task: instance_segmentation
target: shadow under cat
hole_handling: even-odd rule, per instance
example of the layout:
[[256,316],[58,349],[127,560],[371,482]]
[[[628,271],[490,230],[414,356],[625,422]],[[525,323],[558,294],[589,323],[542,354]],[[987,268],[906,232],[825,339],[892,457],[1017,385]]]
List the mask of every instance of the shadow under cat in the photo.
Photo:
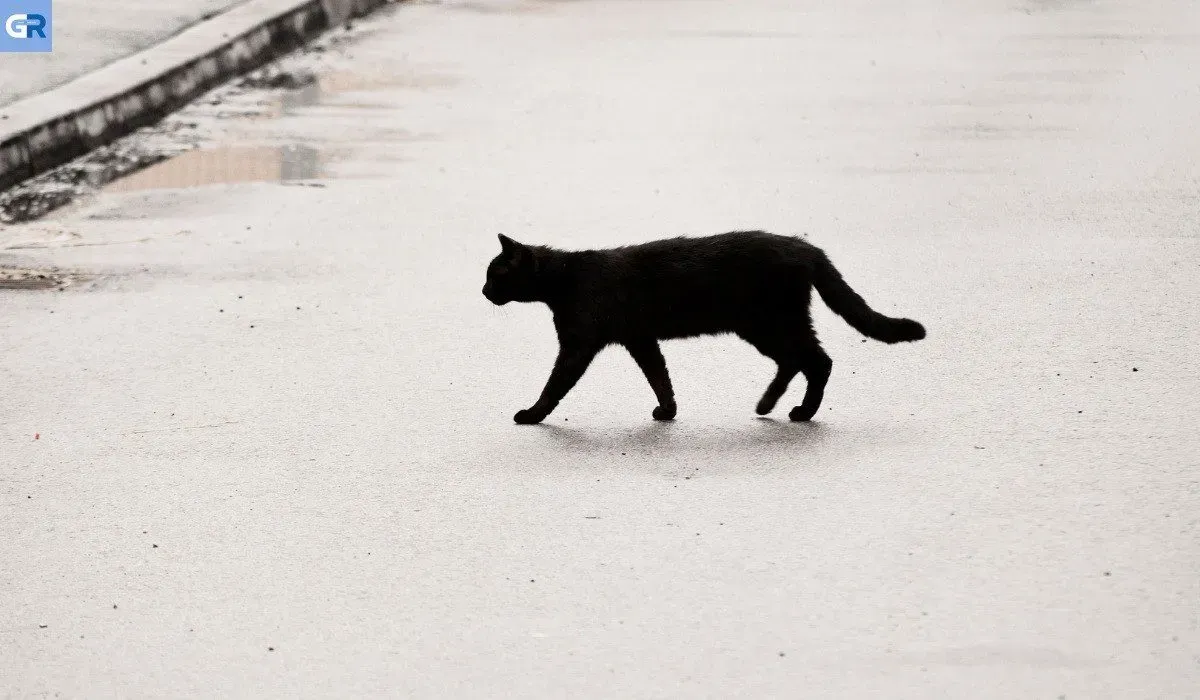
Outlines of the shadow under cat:
[[838,439],[841,432],[819,423],[809,422],[799,427],[789,422],[762,417],[747,424],[688,426],[673,422],[653,421],[635,429],[614,434],[611,430],[603,432],[548,423],[540,423],[536,430],[545,437],[549,446],[568,451],[596,451],[609,452],[622,449],[639,453],[669,452],[674,453],[696,452],[711,455],[722,451],[741,452],[748,448],[777,448],[814,450]]

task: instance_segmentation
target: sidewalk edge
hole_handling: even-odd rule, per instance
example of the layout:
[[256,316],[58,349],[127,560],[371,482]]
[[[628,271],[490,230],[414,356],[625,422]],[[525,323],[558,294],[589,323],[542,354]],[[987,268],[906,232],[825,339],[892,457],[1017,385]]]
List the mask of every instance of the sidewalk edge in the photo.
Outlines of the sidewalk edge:
[[0,108],[6,119],[0,122],[0,192],[157,121],[212,88],[294,50],[322,32],[351,18],[365,15],[393,0],[250,0],[154,46],[79,77],[65,85]]

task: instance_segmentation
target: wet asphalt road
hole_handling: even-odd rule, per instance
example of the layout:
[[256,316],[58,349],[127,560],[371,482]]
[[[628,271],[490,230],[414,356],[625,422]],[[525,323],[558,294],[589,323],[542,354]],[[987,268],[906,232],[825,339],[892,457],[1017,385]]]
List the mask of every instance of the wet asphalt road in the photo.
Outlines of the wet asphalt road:
[[[888,11],[868,3],[733,2],[442,2],[394,8],[316,61],[321,83],[239,115],[235,102],[209,105],[211,143],[42,220],[0,231],[0,264],[76,271],[67,291],[0,291],[0,513],[0,697],[227,696],[592,697],[1189,698],[1200,688],[1200,425],[1197,312],[1200,11],[1189,2],[912,2]],[[820,304],[814,313],[835,370],[817,423],[781,421],[803,391],[797,382],[769,421],[752,415],[773,365],[736,339],[716,338],[663,345],[681,407],[673,424],[651,422],[652,394],[630,358],[610,349],[542,427],[514,427],[511,415],[535,400],[556,350],[544,308],[489,305],[478,292],[499,231],[526,242],[590,248],[739,227],[808,235],[878,311],[922,320],[929,339],[902,347],[866,342]]]

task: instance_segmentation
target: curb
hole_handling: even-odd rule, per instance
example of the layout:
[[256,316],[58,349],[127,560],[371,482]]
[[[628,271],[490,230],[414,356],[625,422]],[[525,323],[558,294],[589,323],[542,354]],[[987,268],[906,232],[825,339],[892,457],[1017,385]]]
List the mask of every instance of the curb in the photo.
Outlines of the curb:
[[117,61],[59,87],[0,108],[5,117],[0,123],[0,192],[158,120],[216,86],[298,48],[314,36],[349,19],[364,15],[394,0],[249,0],[150,48]]

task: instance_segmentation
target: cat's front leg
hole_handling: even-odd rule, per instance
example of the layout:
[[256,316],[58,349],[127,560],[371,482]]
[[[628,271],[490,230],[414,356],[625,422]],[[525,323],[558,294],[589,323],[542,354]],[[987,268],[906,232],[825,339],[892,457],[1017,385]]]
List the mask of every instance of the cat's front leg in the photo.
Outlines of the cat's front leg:
[[529,408],[517,412],[514,416],[515,423],[526,425],[539,423],[550,414],[566,394],[580,379],[595,356],[598,350],[588,346],[562,346],[550,376],[537,402]]
[[549,412],[541,412],[536,406],[528,409],[520,409],[514,416],[514,422],[520,425],[531,425],[540,423],[548,416]]
[[669,374],[657,340],[653,338],[642,338],[624,342],[625,346],[646,377],[659,403],[652,412],[652,416],[655,420],[668,421],[675,419],[677,409]]

